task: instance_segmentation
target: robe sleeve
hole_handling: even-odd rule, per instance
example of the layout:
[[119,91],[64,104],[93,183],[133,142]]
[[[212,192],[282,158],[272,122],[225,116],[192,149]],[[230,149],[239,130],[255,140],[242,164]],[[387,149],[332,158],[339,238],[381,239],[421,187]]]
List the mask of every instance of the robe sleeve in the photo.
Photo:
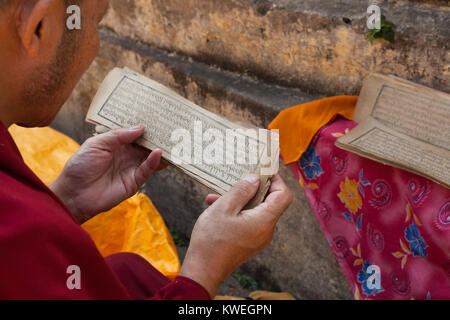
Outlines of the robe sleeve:
[[[180,276],[171,283],[166,277],[162,278],[147,270],[153,267],[141,257],[124,257],[138,266],[122,265],[122,270],[128,271],[128,277],[135,287],[147,287],[146,294],[138,297],[131,295],[126,284],[101,255],[91,238],[79,225],[70,212],[57,196],[26,166],[13,140],[4,126],[0,123],[0,250],[1,254],[0,273],[0,299],[81,299],[85,300],[106,299],[210,299],[209,295],[205,289],[192,280]],[[140,274],[148,285],[136,278],[133,274]]]
[[178,276],[174,281],[164,287],[155,294],[150,300],[210,300],[211,298],[209,294],[206,289],[196,282],[186,277]]
[[142,257],[133,253],[122,252],[111,255],[105,258],[106,262],[126,290],[131,299],[142,300],[148,299],[155,300],[210,300],[211,298],[206,289],[193,280],[186,277],[178,276],[172,282]]

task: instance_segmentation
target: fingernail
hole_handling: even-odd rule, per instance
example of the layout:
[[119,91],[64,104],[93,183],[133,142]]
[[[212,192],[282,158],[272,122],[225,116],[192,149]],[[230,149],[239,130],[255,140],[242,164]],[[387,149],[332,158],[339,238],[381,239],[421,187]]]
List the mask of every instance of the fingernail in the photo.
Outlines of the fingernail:
[[142,129],[144,127],[142,126],[135,126],[128,129],[130,131],[138,131]]
[[255,183],[259,182],[259,176],[258,176],[254,174],[250,174],[248,175],[242,179],[252,184],[257,184]]

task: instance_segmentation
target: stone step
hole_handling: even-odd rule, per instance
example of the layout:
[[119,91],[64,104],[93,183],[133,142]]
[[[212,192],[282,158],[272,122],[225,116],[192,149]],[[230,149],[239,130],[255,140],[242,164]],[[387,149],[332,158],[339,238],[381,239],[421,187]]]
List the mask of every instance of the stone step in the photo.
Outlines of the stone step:
[[[133,1],[113,0],[103,25],[112,29],[120,36],[140,40],[155,47],[174,52],[228,70],[257,77],[269,82],[327,95],[344,94],[358,94],[363,78],[371,71],[389,73],[445,91],[449,91],[450,67],[450,12],[449,1],[425,1],[321,0],[184,0],[137,0]],[[367,7],[374,2],[379,4],[384,15],[395,24],[396,43],[392,44],[384,40],[376,40],[373,45],[368,43],[365,21]]]
[[[323,95],[306,93],[300,90],[269,83],[234,72],[224,70],[156,48],[142,42],[137,42],[129,38],[119,37],[112,29],[102,28],[99,33],[104,45],[100,55],[111,61],[120,61],[120,57],[124,51],[135,54],[134,63],[130,60],[122,62],[129,67],[133,66],[141,72],[169,87],[203,107],[237,121],[244,121],[265,128],[275,116],[284,108],[324,97]],[[145,60],[143,64],[138,63]]]

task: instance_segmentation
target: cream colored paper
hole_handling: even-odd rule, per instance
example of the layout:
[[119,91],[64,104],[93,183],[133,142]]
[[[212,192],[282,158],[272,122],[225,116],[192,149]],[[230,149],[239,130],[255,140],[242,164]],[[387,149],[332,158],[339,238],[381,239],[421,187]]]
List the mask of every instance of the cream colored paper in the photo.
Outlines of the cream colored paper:
[[445,93],[430,89],[396,77],[372,74],[365,81],[355,111],[355,120],[360,123],[348,134],[335,141],[337,146],[377,161],[401,168],[426,177],[449,188],[450,184],[450,95]]
[[[254,206],[262,201],[269,188],[271,175],[275,173],[268,168],[267,162],[274,168],[278,168],[279,147],[277,134],[264,130],[265,135],[251,135],[245,126],[237,124],[200,107],[160,84],[128,69],[120,69],[116,68],[111,71],[105,79],[93,100],[87,115],[87,121],[111,129],[143,125],[146,130],[144,136],[136,142],[151,150],[158,148],[163,151],[163,158],[178,167],[180,170],[221,195],[229,191],[232,185],[250,173],[259,174],[261,181],[261,185],[257,195],[249,206]],[[222,142],[224,159],[223,163],[207,163],[203,157],[203,150],[216,141],[211,136],[209,141],[204,141],[204,132],[211,130],[220,134],[225,138],[230,133],[229,129],[234,130],[235,140],[244,139],[245,146],[244,150],[237,148],[237,141],[234,145],[234,153],[227,152],[226,146],[227,140]],[[192,142],[191,163],[183,162],[181,158],[174,158],[173,148],[177,143],[172,138],[173,131],[183,129],[190,133]],[[236,158],[239,153],[245,153],[256,149],[257,160],[252,162],[227,164],[226,159],[230,157]],[[269,146],[271,141],[277,141],[274,147]],[[197,128],[200,123],[202,128]]]

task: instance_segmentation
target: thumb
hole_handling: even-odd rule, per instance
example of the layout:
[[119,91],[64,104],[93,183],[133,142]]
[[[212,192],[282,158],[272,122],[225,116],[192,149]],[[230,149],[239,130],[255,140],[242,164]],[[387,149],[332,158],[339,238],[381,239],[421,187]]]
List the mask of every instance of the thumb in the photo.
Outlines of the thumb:
[[229,192],[215,202],[214,205],[219,203],[227,208],[227,212],[231,214],[235,214],[240,212],[245,205],[254,197],[258,189],[260,182],[259,176],[252,174],[247,176],[242,180],[238,182],[233,186]]
[[144,132],[144,127],[140,126],[129,128],[124,128],[112,130],[108,132],[100,134],[91,138],[87,141],[90,145],[104,148],[111,151],[116,149],[122,145],[131,143],[138,139]]

